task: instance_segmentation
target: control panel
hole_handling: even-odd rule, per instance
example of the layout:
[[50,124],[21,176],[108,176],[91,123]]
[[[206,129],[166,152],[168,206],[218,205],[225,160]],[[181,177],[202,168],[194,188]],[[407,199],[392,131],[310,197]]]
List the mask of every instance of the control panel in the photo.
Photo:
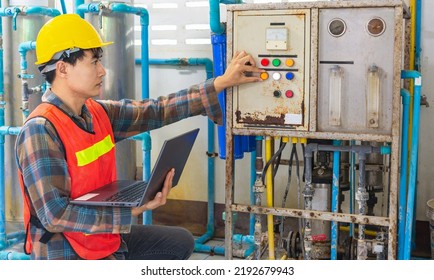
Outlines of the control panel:
[[308,130],[309,116],[310,38],[310,9],[295,9],[293,10],[269,10],[235,11],[233,15],[233,52],[244,50],[251,54],[256,61],[257,66],[267,71],[259,74],[263,82],[243,85],[234,88],[233,95],[233,127],[238,128],[260,127],[269,128],[281,128],[304,131]]

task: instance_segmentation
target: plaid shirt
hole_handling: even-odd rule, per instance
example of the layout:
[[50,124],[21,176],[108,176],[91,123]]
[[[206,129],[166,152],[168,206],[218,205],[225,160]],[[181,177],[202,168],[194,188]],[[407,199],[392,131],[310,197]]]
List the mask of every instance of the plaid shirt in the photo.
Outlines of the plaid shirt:
[[[45,246],[39,241],[45,231],[31,224],[30,230],[33,246],[32,259],[79,259],[61,233],[65,231],[75,231],[87,233],[129,233],[132,221],[131,208],[80,206],[69,204],[71,181],[65,157],[65,149],[52,124],[42,117],[36,117],[26,122],[17,138],[16,145],[16,159],[18,167],[23,175],[26,190],[31,200],[32,207],[31,211],[32,215],[37,215],[44,228],[51,232],[56,233]],[[124,99],[119,101],[97,100],[105,108],[113,128],[115,140],[117,142],[142,132],[158,128],[195,115],[206,115],[214,122],[221,124],[222,120],[222,114],[212,78],[205,82],[155,100],[150,99],[139,101]],[[43,96],[43,101],[56,105],[69,115],[77,125],[89,131],[93,131],[92,117],[84,105],[81,116],[75,115],[52,91],[48,90]],[[123,242],[118,252],[126,251],[126,247]]]

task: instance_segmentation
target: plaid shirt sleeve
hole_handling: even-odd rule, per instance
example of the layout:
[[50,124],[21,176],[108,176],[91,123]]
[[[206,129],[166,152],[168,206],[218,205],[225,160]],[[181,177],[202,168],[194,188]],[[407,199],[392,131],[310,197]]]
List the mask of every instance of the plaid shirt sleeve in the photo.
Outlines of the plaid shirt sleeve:
[[178,121],[192,116],[201,115],[208,116],[215,124],[222,125],[222,112],[214,86],[214,79],[210,79],[203,83],[192,86],[174,93],[154,99],[147,99],[140,101],[125,99],[118,101],[100,100],[99,102],[105,107],[112,124],[116,141],[124,139],[140,133],[158,128]]

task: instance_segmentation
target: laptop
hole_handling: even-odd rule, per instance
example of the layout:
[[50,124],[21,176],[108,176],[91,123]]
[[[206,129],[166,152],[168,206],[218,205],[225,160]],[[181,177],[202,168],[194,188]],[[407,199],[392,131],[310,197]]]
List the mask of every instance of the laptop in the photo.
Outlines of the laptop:
[[157,193],[162,190],[167,173],[173,168],[175,168],[175,174],[173,180],[173,187],[177,185],[199,131],[199,128],[195,129],[165,141],[153,168],[151,175],[148,182],[133,180],[117,180],[111,183],[105,185],[89,193],[83,195],[70,201],[71,203],[80,205],[101,206],[132,207],[138,207],[154,199]]

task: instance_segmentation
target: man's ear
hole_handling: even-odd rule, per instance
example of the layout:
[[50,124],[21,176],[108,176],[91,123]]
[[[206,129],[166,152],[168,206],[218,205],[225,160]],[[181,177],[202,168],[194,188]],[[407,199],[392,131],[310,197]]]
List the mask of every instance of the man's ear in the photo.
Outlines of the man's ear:
[[56,75],[61,77],[65,77],[67,74],[68,66],[66,62],[59,60],[61,61],[56,62],[56,70],[57,74]]

